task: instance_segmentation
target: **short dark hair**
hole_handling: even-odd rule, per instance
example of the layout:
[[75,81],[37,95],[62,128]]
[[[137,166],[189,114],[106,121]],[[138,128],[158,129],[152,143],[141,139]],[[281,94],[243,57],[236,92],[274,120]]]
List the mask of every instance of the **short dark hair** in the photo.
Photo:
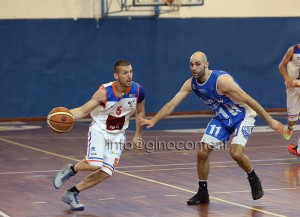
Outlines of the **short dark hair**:
[[116,61],[114,65],[114,73],[118,73],[118,67],[121,66],[127,66],[131,65],[129,61],[125,60],[121,60],[123,59]]

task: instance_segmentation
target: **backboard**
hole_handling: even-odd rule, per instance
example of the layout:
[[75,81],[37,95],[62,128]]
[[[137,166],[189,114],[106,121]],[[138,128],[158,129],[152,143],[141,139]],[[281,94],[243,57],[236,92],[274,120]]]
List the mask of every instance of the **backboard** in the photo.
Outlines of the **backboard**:
[[144,17],[159,17],[161,14],[175,12],[179,13],[181,7],[189,7],[204,6],[204,0],[100,0],[101,4],[101,17],[126,17],[128,18],[141,16]]
[[[133,5],[136,6],[163,6],[167,5],[167,1],[165,0],[133,0]],[[181,6],[199,6],[204,4],[204,0],[179,0]],[[178,0],[177,1],[175,0],[174,2],[178,2]]]

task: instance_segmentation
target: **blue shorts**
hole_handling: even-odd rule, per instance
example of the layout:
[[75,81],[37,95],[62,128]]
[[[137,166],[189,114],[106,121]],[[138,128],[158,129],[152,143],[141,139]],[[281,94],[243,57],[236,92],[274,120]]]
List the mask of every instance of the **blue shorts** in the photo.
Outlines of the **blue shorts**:
[[202,138],[201,143],[205,143],[211,146],[215,149],[219,150],[229,139],[232,134],[232,139],[231,144],[239,144],[245,146],[253,129],[255,125],[255,116],[237,117],[231,119],[223,120],[216,116],[210,121]]

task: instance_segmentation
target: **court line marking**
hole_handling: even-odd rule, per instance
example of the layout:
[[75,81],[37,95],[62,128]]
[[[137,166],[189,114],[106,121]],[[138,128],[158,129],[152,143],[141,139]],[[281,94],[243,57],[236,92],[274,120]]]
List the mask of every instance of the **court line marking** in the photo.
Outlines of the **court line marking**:
[[[134,175],[126,173],[124,173],[120,171],[115,171],[115,172],[138,179],[161,185],[168,187],[186,192],[192,193],[194,194],[198,192],[193,191],[183,188],[165,183],[150,179],[139,176]],[[286,216],[263,210],[252,207],[251,207],[237,203],[226,200],[221,199],[216,197],[209,197],[212,199],[221,202],[244,208],[255,211],[260,212],[274,216],[282,217],[286,217]]]
[[[180,164],[152,164],[144,165],[126,166],[122,166],[118,167],[119,169],[122,168],[135,168],[152,167],[165,167],[172,166],[189,165],[196,165],[196,163],[182,163]],[[299,162],[300,164],[300,160],[298,160],[295,158],[280,158],[276,159],[272,159],[256,160],[251,160],[251,162],[258,162],[275,161],[281,161],[290,160],[294,160],[296,161],[292,163]],[[210,164],[215,164],[232,163],[236,163],[236,162],[232,160],[230,161],[220,161],[210,162]]]
[[[153,169],[149,169],[131,170],[117,170],[126,173],[146,172],[168,171],[181,170],[183,170],[196,169],[195,165],[194,167],[189,167],[171,168],[165,168],[159,169],[161,168]],[[56,173],[61,170],[47,170],[45,171],[31,171],[13,172],[4,172],[0,173],[0,175],[6,175],[25,174],[46,173],[50,173],[54,172]],[[260,166],[279,165],[283,165],[296,164],[293,162],[289,163],[283,163],[257,164],[252,164],[255,166]],[[225,166],[211,166],[211,168],[225,168],[238,167],[238,165],[227,165],[229,166],[223,165]],[[44,175],[36,175],[34,176],[31,177],[34,178],[47,177]],[[147,167],[146,165],[145,167]]]
[[105,200],[114,200],[116,198],[102,198],[97,200],[103,201],[102,200],[104,201]]
[[1,211],[0,212],[0,216],[3,217],[11,217]]
[[[25,171],[19,172],[4,172],[0,173],[0,175],[5,175],[20,174],[25,174],[40,173],[49,173],[51,172],[56,173],[60,170],[49,170],[45,171],[29,171],[23,172]],[[39,177],[43,177],[45,176],[41,176]],[[34,178],[36,178],[35,176]]]
[[[274,191],[289,190],[293,190],[300,189],[300,187],[295,187],[293,188],[285,188],[269,189],[265,189],[264,187],[264,191]],[[212,192],[212,194],[229,194],[234,192],[235,193],[239,193],[250,192],[250,190],[245,190],[243,191],[237,191],[221,192]]]
[[130,197],[134,199],[146,198],[148,196],[133,196],[135,197]]
[[[182,170],[195,169],[196,169],[195,165],[194,167],[188,167],[172,168],[154,169],[150,169],[132,170],[122,170],[120,171],[128,173],[141,172],[147,172],[164,171]],[[269,163],[253,164],[255,166],[261,166],[278,165],[283,165],[296,164],[293,162],[289,163]],[[209,168],[227,168],[238,167],[238,165],[236,164],[234,165],[228,165],[212,166]]]
[[31,204],[47,204],[47,202],[46,202],[40,201],[42,202],[34,202]]
[[[195,169],[196,163],[185,163],[181,164],[159,164],[155,165],[155,164],[146,165],[132,166],[128,166],[118,167],[118,170],[124,172],[129,172],[127,173],[134,172],[141,172],[162,171],[166,171],[170,170],[171,171],[176,170],[180,170]],[[252,165],[259,166],[265,166],[277,164],[280,165],[287,165],[291,164],[295,165],[299,164],[300,167],[300,161],[296,159],[292,158],[285,158],[281,159],[274,159],[256,160],[252,160],[252,162],[258,162],[263,161],[261,162],[270,161],[291,160],[296,160],[292,162],[276,163],[262,163],[254,164]],[[41,171],[37,170],[39,171],[32,171],[12,172],[0,172],[0,175],[10,175],[19,174],[50,173],[56,173],[61,170],[47,170]],[[229,163],[233,163],[236,165],[231,165],[225,166],[227,165],[216,166],[212,166],[210,167],[213,168],[225,168],[236,167],[238,166],[235,161],[225,161],[221,162],[211,162],[211,165],[214,164]],[[119,170],[119,169],[140,168],[150,168],[153,167],[158,167],[157,169],[150,169],[130,170]],[[185,167],[169,168],[163,169],[165,168],[158,168],[160,167],[179,166],[187,166],[190,165],[194,167]],[[44,177],[44,175],[37,175],[33,177]]]
[[[127,173],[117,170],[113,172],[141,180],[171,188],[190,193],[194,194],[198,192],[193,191],[183,188],[158,181],[139,176]],[[1,138],[0,139],[1,141],[21,147],[33,150],[62,158],[72,160],[77,162],[80,161],[80,160],[69,157],[51,152],[29,146],[16,142]],[[225,203],[244,208],[249,210],[253,210],[259,212],[260,212],[271,215],[271,216],[284,217],[288,217],[286,216],[267,211],[244,205],[226,200],[221,199],[216,197],[209,197],[212,199],[221,202]],[[10,217],[8,216],[3,216],[6,217]]]

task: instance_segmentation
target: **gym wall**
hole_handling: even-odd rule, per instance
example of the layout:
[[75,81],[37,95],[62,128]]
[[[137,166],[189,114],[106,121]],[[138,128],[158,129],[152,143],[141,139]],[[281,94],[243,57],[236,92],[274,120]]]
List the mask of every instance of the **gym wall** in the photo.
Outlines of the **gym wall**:
[[[0,10],[0,118],[6,118],[46,116],[53,107],[60,106],[71,108],[79,106],[88,101],[100,85],[113,80],[113,64],[118,58],[127,59],[132,63],[134,70],[134,80],[144,86],[146,93],[146,112],[156,112],[168,101],[173,97],[183,84],[191,75],[189,69],[189,58],[194,51],[201,50],[207,54],[211,69],[221,69],[230,72],[245,90],[266,108],[285,108],[285,89],[282,78],[278,70],[278,65],[288,47],[299,42],[300,28],[300,19],[292,9],[290,15],[282,12],[291,6],[284,7],[278,16],[271,13],[272,5],[277,5],[277,1],[272,1],[265,7],[261,5],[256,5],[247,9],[255,12],[254,16],[248,13],[244,16],[239,15],[241,11],[245,11],[244,7],[239,10],[231,8],[235,1],[241,7],[241,0],[232,1],[227,6],[227,15],[218,7],[217,0],[206,1],[204,6],[196,8],[182,8],[179,17],[164,14],[163,18],[135,17],[128,19],[124,17],[105,18],[96,22],[95,1],[69,1],[51,1],[51,7],[44,1],[33,1],[19,2],[24,8],[20,9],[20,5],[16,7],[16,0],[6,1],[0,0],[1,5]],[[196,96],[192,95],[181,104],[176,111],[201,111],[208,110]],[[42,2],[46,4],[41,7],[47,11],[47,16],[43,17],[41,12],[35,8]],[[293,2],[292,8],[299,8],[300,4],[295,6],[295,1],[286,1],[286,3]],[[71,2],[75,8],[65,9]],[[260,16],[265,10],[267,17]],[[279,13],[279,9],[274,9],[275,13]],[[29,5],[34,8],[31,13]],[[196,15],[190,16],[191,11]],[[230,11],[234,14],[230,17]],[[198,16],[204,14],[203,18]]]

